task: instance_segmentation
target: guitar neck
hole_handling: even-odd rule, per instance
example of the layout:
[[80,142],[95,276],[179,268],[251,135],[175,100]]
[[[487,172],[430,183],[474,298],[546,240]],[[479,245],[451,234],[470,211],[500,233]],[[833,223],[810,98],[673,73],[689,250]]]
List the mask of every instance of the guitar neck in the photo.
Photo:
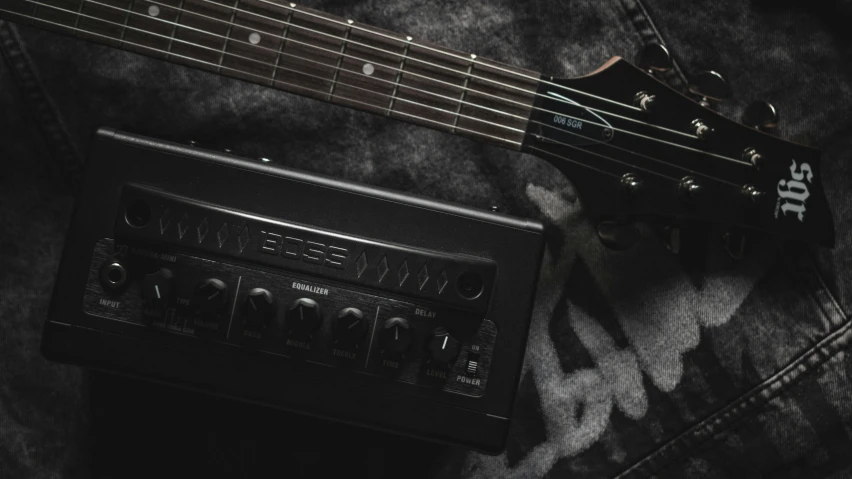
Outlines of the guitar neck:
[[289,3],[261,0],[0,0],[0,16],[9,20],[72,35],[84,39],[337,104],[382,115],[520,151],[532,109],[540,74],[441,47]]

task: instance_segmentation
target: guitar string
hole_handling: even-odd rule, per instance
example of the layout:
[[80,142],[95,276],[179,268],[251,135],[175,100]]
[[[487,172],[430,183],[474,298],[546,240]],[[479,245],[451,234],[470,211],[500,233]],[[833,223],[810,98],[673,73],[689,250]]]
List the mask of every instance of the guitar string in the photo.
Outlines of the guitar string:
[[[149,50],[159,53],[165,53],[171,56],[219,68],[217,63],[209,62],[193,57],[179,54],[166,50],[124,40],[120,40],[116,36],[105,35],[78,27],[74,27],[9,10],[0,8],[0,12],[8,13],[21,18],[25,18],[79,32],[112,40],[120,41],[124,44]],[[473,135],[481,136],[518,146],[522,143],[474,130],[458,127],[457,130],[468,132]],[[395,110],[394,113],[450,128],[451,124]],[[327,96],[329,93],[280,80],[275,80],[276,83],[298,88],[302,90]],[[267,77],[236,68],[221,66],[222,69],[270,81]],[[341,95],[334,95],[338,98],[351,102],[375,108],[375,105],[349,97]],[[50,5],[36,2],[30,2],[42,6],[77,15],[75,12]],[[168,36],[157,34],[140,29],[136,29],[146,34],[169,38]],[[175,38],[176,41],[202,48],[206,47]],[[96,20],[121,25],[94,17],[89,17]],[[417,104],[421,106],[428,107],[428,105]],[[213,49],[215,51],[220,52],[222,51]]]
[[[432,47],[426,45],[409,42],[413,45],[442,55],[460,60],[467,61],[473,60],[475,64],[483,66],[537,82],[542,82],[566,90],[620,106],[625,108],[642,111],[639,108],[585,92],[542,80],[543,79],[520,73],[495,65],[491,65],[477,62],[469,57],[461,56]],[[372,34],[393,40],[402,42],[402,40],[393,36],[356,25],[354,23],[344,22],[311,12],[304,10],[298,10],[295,3],[291,3],[287,5],[280,4],[266,0],[257,0],[258,2],[271,5],[274,7],[288,9],[295,13],[300,13],[344,26],[349,27]],[[228,8],[229,7],[206,0],[201,0],[207,3],[211,3]],[[268,18],[267,19],[280,22],[280,20]]]
[[[686,167],[674,164],[636,152],[631,151],[611,144],[570,131],[561,129],[555,126],[515,115],[517,118],[558,131],[562,131],[576,137],[612,148],[659,163],[679,169],[697,176],[699,176],[724,183],[732,186],[736,186],[735,184],[691,169]],[[258,60],[233,54],[229,52],[191,43],[181,39],[173,39],[180,43],[184,43],[215,52],[225,54],[239,58],[259,63],[268,66],[273,66]],[[460,114],[458,111],[455,116],[462,117],[489,124],[520,133],[525,133],[525,130],[514,128],[504,125],[494,123],[481,119]],[[396,98],[398,100],[453,115],[453,113],[443,109],[401,98]],[[378,93],[368,89],[345,83],[337,82],[340,85],[372,93],[387,98],[393,97],[386,94]],[[324,77],[303,73],[283,67],[278,66],[280,70],[291,71],[310,77],[325,80]],[[128,28],[152,35],[170,39],[170,36],[149,32],[133,27]],[[79,15],[106,23],[117,25],[117,23],[84,14]],[[562,142],[558,141],[552,138],[545,137],[546,140],[565,146],[572,146]],[[452,101],[458,102],[461,100],[440,96],[446,98]],[[519,142],[511,142],[514,144],[521,145]],[[205,31],[189,27],[191,28],[206,33]],[[426,94],[432,92],[422,91]],[[495,112],[504,113],[499,111],[494,110]],[[356,73],[343,69],[348,72]]]
[[[522,102],[515,101],[502,97],[435,79],[431,77],[404,70],[350,55],[342,54],[338,51],[330,50],[293,39],[286,39],[283,37],[279,37],[272,33],[262,30],[258,30],[273,36],[273,38],[281,39],[293,43],[305,45],[305,46],[345,57],[347,57],[385,68],[391,71],[414,75],[435,82],[445,84],[449,86],[477,94],[492,97],[504,102],[515,103],[525,108],[529,108],[551,114],[563,116],[568,118],[604,128],[608,128],[617,131],[650,141],[662,143],[706,156],[710,156],[743,165],[752,168],[751,163],[698,149],[681,144],[647,136],[633,131],[613,127],[607,124],[602,124],[565,114],[552,111],[538,107],[531,106]],[[525,120],[528,119],[501,110],[497,110],[454,98],[448,97],[424,90],[401,84],[399,84],[400,87],[428,94],[449,100],[458,103],[474,107],[491,111],[502,115],[511,116]],[[170,8],[180,12],[185,12],[208,19],[253,31],[256,29],[251,29],[242,25],[236,24],[188,10],[184,10],[150,0],[147,2]],[[226,38],[220,35],[193,27],[172,22],[154,17],[152,18],[161,22],[201,32],[219,38]],[[123,9],[111,5],[103,4],[94,0],[83,0],[83,1],[144,17],[151,18],[141,13]],[[247,45],[251,47],[278,53],[277,50],[253,44],[243,41],[232,39],[229,40]],[[327,67],[331,66],[326,64],[296,55],[283,53],[281,54]],[[660,129],[688,137],[695,140],[697,137],[658,126],[659,130]],[[645,125],[650,126],[657,126],[648,123],[617,115],[613,115],[620,118]],[[397,83],[375,77],[368,76],[365,78],[371,78],[375,81],[390,83],[395,85]],[[576,107],[594,111],[602,111],[591,108],[565,102],[570,105]],[[360,73],[355,71],[344,69],[340,69],[343,71],[360,75]],[[224,54],[228,54],[228,52],[216,49],[207,48]],[[272,65],[253,59],[249,59],[253,61],[270,66]],[[567,131],[554,127],[552,128],[558,131]],[[31,3],[35,3],[31,0],[25,0]],[[692,171],[684,167],[682,168],[688,171]],[[696,172],[692,173],[707,176]],[[324,78],[318,77],[317,78],[324,80]]]
[[[349,54],[342,53],[336,50],[328,49],[290,38],[286,39],[271,32],[257,29],[275,38],[302,45],[318,50],[382,67],[394,71],[423,78],[430,81],[446,85],[460,90],[495,98],[503,102],[516,104],[530,109],[528,104],[440,80],[435,78],[365,59]],[[600,124],[538,107],[532,106],[533,110],[559,115],[605,128],[610,128],[617,131],[680,148],[700,154],[740,164],[752,168],[751,163],[698,149],[681,144],[647,136],[628,130],[614,128],[609,125]],[[240,12],[247,13],[281,24],[298,28],[356,45],[364,46],[398,58],[420,61],[428,65],[448,70],[458,74],[467,74],[460,71],[416,59],[408,56],[395,53],[357,42],[270,17],[205,0],[200,0],[207,3],[211,3],[223,8],[230,8]],[[575,104],[558,98],[535,93],[534,96],[542,97],[571,106],[578,107],[649,127],[695,140],[697,136],[613,113],[609,111]],[[224,20],[213,17],[189,10],[182,10],[154,0],[145,0],[149,3],[152,3],[221,23],[229,23]],[[487,80],[502,86],[511,86],[477,76],[471,74],[470,78]],[[82,0],[101,5],[108,6],[92,0]],[[249,28],[242,25],[236,24],[236,26],[249,30]],[[272,51],[272,49],[261,47],[263,49]],[[530,94],[531,92],[521,89],[524,92]],[[597,98],[593,94],[586,95]]]
[[[30,19],[87,34],[112,40],[117,40],[115,36],[104,35],[77,27],[70,27],[63,24],[0,8],[0,12],[5,12],[23,18]],[[160,53],[168,53],[172,56],[215,67],[220,65],[176,53],[124,40],[124,44]],[[555,158],[617,178],[621,176],[600,169],[588,164],[545,150],[535,147],[530,148],[534,150],[540,151]],[[399,114],[427,122],[450,128],[452,125],[427,118],[401,112],[395,112]],[[568,147],[583,152],[589,153],[617,163],[624,163],[616,159],[572,145],[564,144]],[[633,165],[628,165],[633,169],[669,179],[676,182],[681,180]],[[506,139],[459,127],[457,129],[477,135],[488,137],[505,142],[516,143]],[[266,79],[266,77],[230,67],[222,66],[222,69],[233,71],[250,76]],[[327,92],[308,88],[279,81],[278,83],[287,84],[301,88],[305,90],[325,96]],[[340,97],[350,102],[373,106],[367,103],[348,97]],[[75,13],[51,5],[38,3],[38,5],[61,10],[70,13]],[[724,180],[716,179],[723,182]]]
[[[363,46],[391,56],[421,63],[475,79],[479,79],[494,83],[499,86],[517,89],[525,94],[547,98],[555,102],[574,105],[567,101],[557,98],[539,94],[533,91],[481,77],[413,57],[384,50],[374,46],[347,39],[282,20],[266,16],[253,12],[242,10],[206,0],[199,0],[224,8],[230,8],[240,12],[246,13],[290,27],[295,27],[316,34],[344,41],[348,44]],[[361,61],[381,66],[390,70],[402,72],[402,69],[368,60],[359,57],[292,39],[286,38],[287,42],[299,44],[336,55]],[[583,107],[589,110],[637,123],[693,139],[698,138],[693,135],[619,115],[613,112],[592,107]],[[447,82],[411,71],[404,71],[405,74],[421,77],[434,82],[444,84],[454,88],[497,98],[505,102],[515,103],[527,107],[527,104],[490,94]],[[181,12],[185,12],[220,23],[228,23],[224,20],[190,10],[182,10],[178,7],[152,0],[144,1]],[[277,39],[285,39],[275,33],[264,30],[256,29],[256,31],[265,33]],[[577,90],[566,88],[571,91],[575,91],[583,95],[601,99],[606,101],[610,100]],[[483,66],[488,66],[469,57],[468,61]],[[415,46],[423,46],[412,42],[405,42]],[[242,25],[236,24],[239,28],[250,29]],[[633,110],[642,111],[638,108],[630,106]],[[539,78],[540,82],[551,84]]]
[[[128,25],[126,28],[149,35],[166,39],[183,44],[224,55],[257,63],[264,66],[273,67],[273,64],[252,58],[224,51],[223,50],[198,44],[178,38],[172,38],[172,36],[149,31]],[[402,98],[396,97],[397,101],[404,102],[445,113],[450,115],[468,119],[518,133],[525,133],[524,129],[517,128],[502,124],[492,122],[488,120],[460,114],[434,106]],[[87,18],[111,25],[120,26],[124,24],[81,13],[78,14],[70,10],[64,9],[47,4],[38,3],[39,5],[58,10],[63,12],[76,14],[79,17]],[[342,82],[336,80],[335,85],[352,88],[390,99],[391,95],[380,93],[373,90]],[[314,75],[297,70],[284,67],[279,65],[276,70],[283,71],[287,71],[318,80],[328,81],[325,77]],[[509,140],[504,141],[520,146],[523,143]],[[210,33],[203,30],[190,27],[193,30],[203,33]],[[252,75],[268,80],[272,79],[261,75],[254,74]],[[527,118],[517,115],[512,115],[520,119],[528,122]],[[171,22],[163,22],[165,23],[180,26],[179,24]],[[345,69],[340,70],[352,73],[358,73]],[[348,98],[335,94],[336,97],[347,99]],[[442,97],[450,100],[457,101],[459,100],[446,97]],[[280,83],[286,83],[279,80],[271,80]],[[504,113],[498,110],[491,110],[497,113]],[[362,102],[377,108],[376,106],[368,103]],[[312,61],[300,57],[296,57],[308,61]],[[125,12],[134,13],[124,10],[118,9]],[[431,93],[426,91],[421,91],[424,93]],[[244,73],[242,70],[236,70]],[[413,89],[417,91],[422,90]]]
[[[533,123],[559,131],[563,131],[584,140],[589,141],[616,149],[679,169],[683,170],[696,175],[737,187],[739,186],[724,180],[700,173],[681,166],[676,165],[639,153],[635,152],[592,138],[569,131],[560,129],[552,125],[532,120],[529,120]],[[250,58],[232,54],[210,47],[195,44],[181,39],[175,38],[176,41],[219,53],[223,53],[247,60],[263,63],[261,61]],[[113,25],[119,26],[119,23],[84,14],[77,14],[80,16]],[[654,174],[659,174],[655,172],[611,158],[589,152],[596,155],[604,157],[621,164],[631,166],[646,172]],[[151,32],[137,28],[128,26],[132,30],[139,31],[145,34],[170,39],[172,37],[165,35]],[[444,112],[452,115],[453,113],[442,109],[399,98],[398,100],[406,101],[421,106]],[[386,94],[376,93],[370,90],[342,83],[337,84],[366,91],[388,98],[392,97]],[[545,138],[547,141],[569,147],[580,148],[551,138]],[[68,13],[73,13],[75,12],[46,4],[42,4],[43,6]],[[306,74],[279,66],[282,70],[293,71],[300,74],[324,80],[324,77],[318,77],[310,74]],[[515,142],[491,135],[483,134],[492,138],[500,138],[501,140],[511,144],[520,146],[520,142]],[[513,130],[520,133],[524,133],[526,131],[497,124],[495,126]],[[461,116],[485,123],[492,123],[473,117],[468,117],[465,115],[459,115]],[[466,130],[481,135],[482,133],[475,130]],[[660,174],[665,177],[672,180],[677,181],[677,179],[664,175]],[[266,77],[259,75],[252,75],[262,78],[266,79]],[[340,98],[348,99],[345,96]]]

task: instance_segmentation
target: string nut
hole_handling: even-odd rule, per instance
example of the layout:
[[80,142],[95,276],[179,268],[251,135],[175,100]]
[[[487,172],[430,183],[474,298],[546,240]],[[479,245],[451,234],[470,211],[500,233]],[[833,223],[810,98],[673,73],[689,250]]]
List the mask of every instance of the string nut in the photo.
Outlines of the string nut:
[[700,119],[696,119],[692,121],[691,126],[692,132],[700,139],[705,141],[711,139],[714,133],[714,130],[708,126]]
[[630,196],[634,196],[640,192],[642,185],[642,181],[636,174],[632,173],[625,173],[621,178],[620,183],[623,191]]
[[678,189],[680,193],[682,198],[688,200],[695,200],[703,191],[703,189],[696,179],[690,176],[687,176],[682,179],[679,184]]
[[762,167],[765,161],[761,154],[760,154],[753,148],[747,148],[744,152],[742,157],[744,161],[748,162],[754,166],[758,171]]
[[644,91],[639,91],[634,97],[634,105],[640,108],[647,113],[653,113],[656,108],[656,96]]
[[747,198],[751,203],[755,204],[759,202],[764,195],[764,193],[759,190],[753,185],[744,185],[741,191],[745,198]]

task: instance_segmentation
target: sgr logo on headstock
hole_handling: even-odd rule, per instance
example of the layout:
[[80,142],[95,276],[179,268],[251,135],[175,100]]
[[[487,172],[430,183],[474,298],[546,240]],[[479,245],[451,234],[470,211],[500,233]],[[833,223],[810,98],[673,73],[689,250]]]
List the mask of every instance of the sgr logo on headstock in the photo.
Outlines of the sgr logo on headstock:
[[775,216],[777,220],[780,211],[785,215],[789,212],[795,212],[800,222],[804,222],[804,214],[806,210],[805,202],[810,195],[807,185],[803,180],[812,183],[813,175],[810,165],[807,163],[803,163],[799,166],[794,159],[789,169],[790,169],[792,180],[781,179],[778,184],[777,189],[779,197],[776,205]]

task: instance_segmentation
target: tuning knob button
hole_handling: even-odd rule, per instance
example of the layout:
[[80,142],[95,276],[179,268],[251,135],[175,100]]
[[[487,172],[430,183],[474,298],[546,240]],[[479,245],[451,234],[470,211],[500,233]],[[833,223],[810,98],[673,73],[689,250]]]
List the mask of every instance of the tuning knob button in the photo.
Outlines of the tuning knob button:
[[753,148],[747,148],[743,153],[742,157],[744,161],[751,163],[755,168],[759,170],[763,166],[764,162],[764,157]]
[[770,103],[763,101],[757,101],[750,104],[745,110],[742,117],[743,124],[759,129],[771,129],[777,126],[779,119],[779,115],[777,109]]
[[363,312],[356,308],[342,308],[337,314],[334,333],[334,345],[340,349],[350,349],[355,348],[363,341],[367,329],[365,324]]
[[744,185],[741,191],[744,197],[752,203],[758,203],[763,196],[763,192],[753,185]]
[[247,326],[258,328],[262,328],[268,325],[275,312],[275,304],[273,296],[268,290],[261,288],[254,288],[249,291],[241,307],[242,318]]
[[194,297],[196,306],[199,312],[204,313],[213,313],[218,312],[225,308],[228,302],[228,286],[221,280],[214,278],[210,278],[201,282],[196,289]]
[[639,91],[634,97],[634,106],[638,107],[647,113],[653,113],[656,108],[656,96],[644,91]]
[[635,196],[640,190],[642,186],[642,181],[636,174],[632,173],[625,173],[621,178],[620,183],[622,191],[629,196]]
[[678,188],[682,198],[686,200],[694,200],[698,198],[703,190],[701,186],[695,178],[688,176],[683,178],[679,184]]
[[700,97],[699,103],[703,106],[709,108],[712,102],[722,102],[732,97],[732,91],[726,80],[720,73],[713,71],[703,71],[694,77],[692,82],[689,86],[689,91]]
[[173,272],[167,268],[161,268],[159,271],[146,275],[143,280],[142,285],[142,296],[148,307],[164,308],[168,305],[173,289]]
[[320,308],[317,302],[308,298],[299,298],[291,304],[288,310],[286,319],[287,323],[287,328],[291,335],[301,339],[309,339],[314,332],[319,328],[321,321]]
[[413,328],[405,318],[395,317],[385,321],[379,334],[380,345],[385,356],[398,359],[403,358],[410,348],[413,342],[415,332]]
[[645,70],[649,73],[660,72],[666,72],[672,68],[672,62],[671,57],[666,47],[660,44],[652,43],[644,47],[636,56],[634,60],[636,66]]
[[449,368],[456,360],[460,351],[460,345],[459,341],[452,337],[445,328],[439,327],[434,330],[431,338],[427,346],[427,350],[431,358],[431,365],[445,369]]
[[701,140],[709,140],[713,136],[714,130],[707,125],[703,121],[699,119],[694,119],[690,125],[693,133]]

